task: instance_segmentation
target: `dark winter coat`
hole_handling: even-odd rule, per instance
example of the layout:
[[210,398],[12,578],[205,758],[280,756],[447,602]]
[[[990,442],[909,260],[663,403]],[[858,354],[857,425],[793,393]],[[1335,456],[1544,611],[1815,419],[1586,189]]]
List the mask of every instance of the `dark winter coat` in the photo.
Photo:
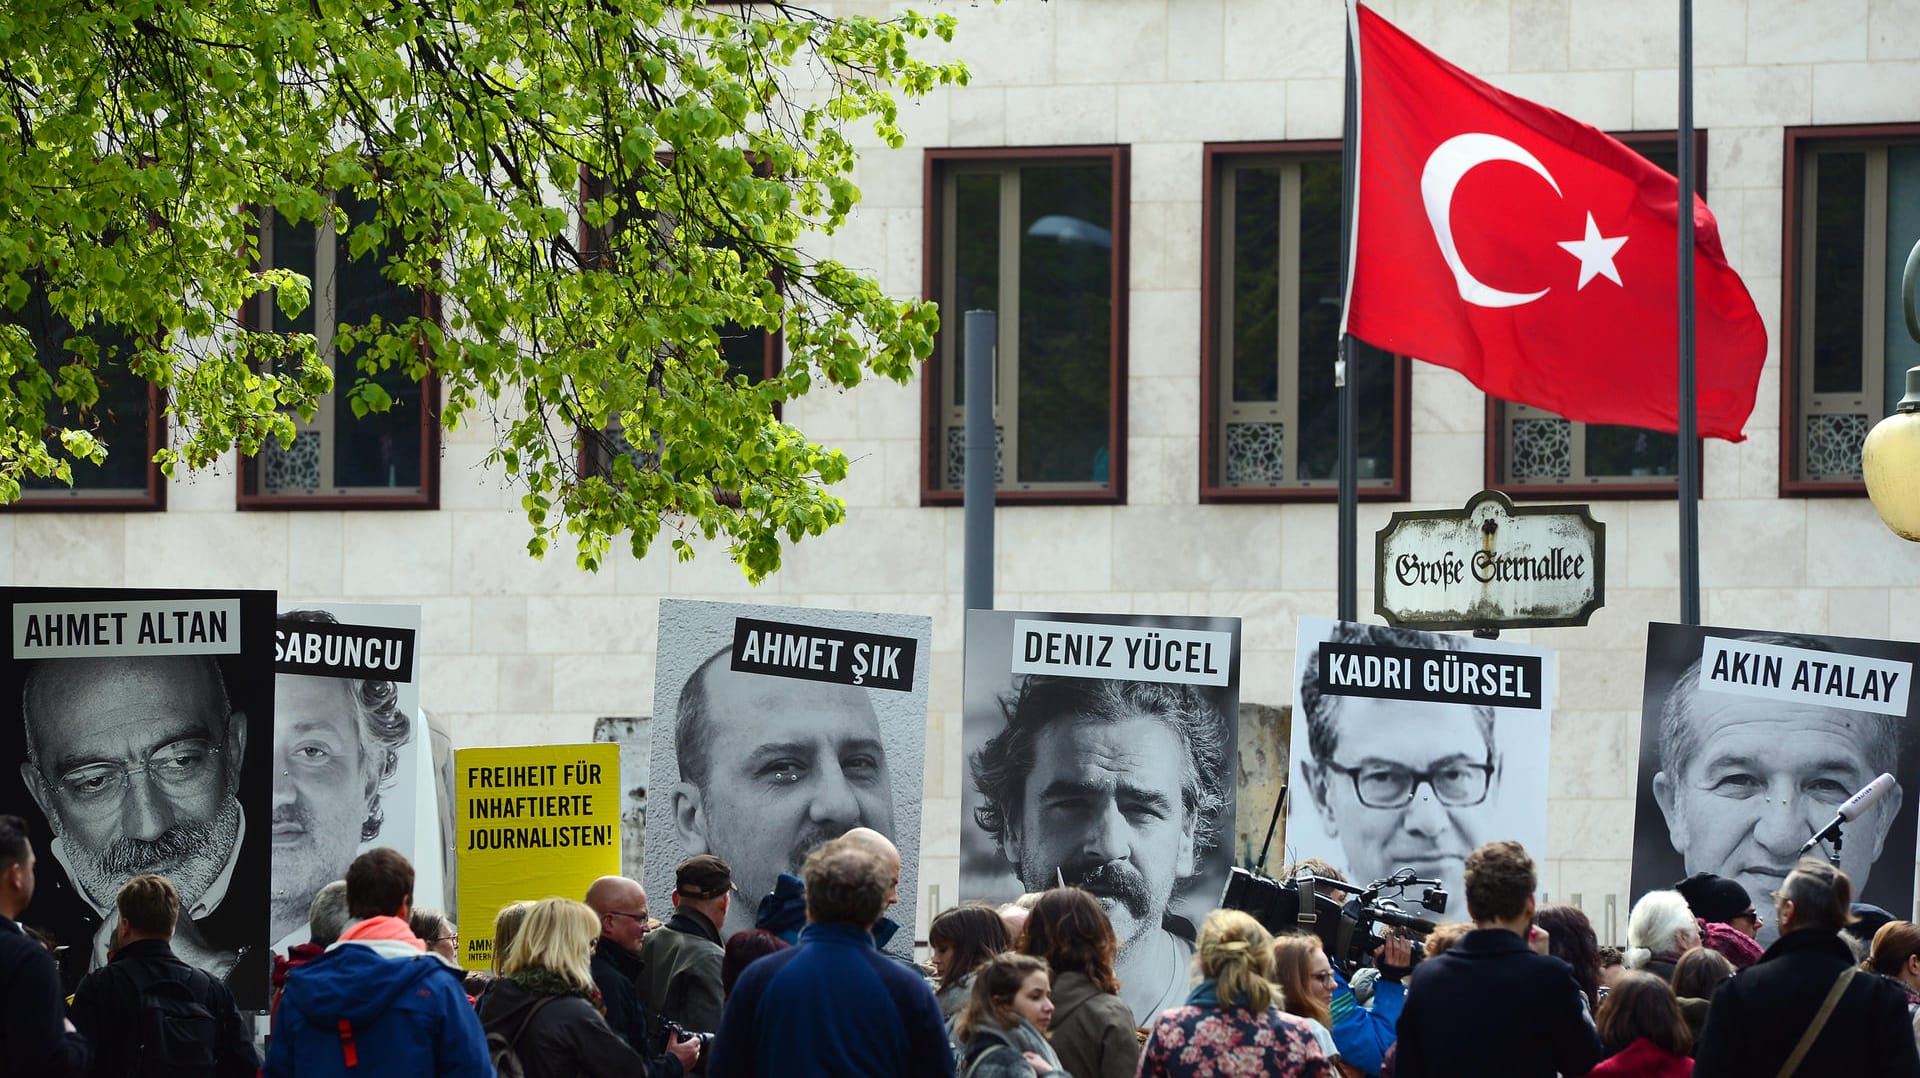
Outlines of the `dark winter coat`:
[[0,915],[0,1058],[6,1061],[7,1073],[25,1078],[75,1078],[84,1073],[91,1056],[86,1039],[64,1029],[60,971],[52,955],[10,919]]
[[[1786,933],[1766,950],[1760,961],[1722,984],[1716,991],[1696,1053],[1695,1078],[1771,1077],[1783,1066],[1842,971],[1855,963],[1852,952],[1836,933],[1807,929]],[[1920,1063],[1903,991],[1885,979],[1858,971],[1796,1073],[1804,1076],[1873,1075],[1877,1078],[1913,1078],[1920,1075]]]
[[1398,1024],[1395,1078],[1430,1078],[1436,1076],[1535,1078],[1584,1074],[1603,1057],[1603,1049],[1571,967],[1561,959],[1534,953],[1516,933],[1497,928],[1472,930],[1442,956],[1425,960],[1416,967]]
[[600,992],[605,1024],[638,1054],[646,1058],[641,1078],[677,1078],[683,1071],[677,1059],[665,1052],[666,1029],[640,1002],[636,980],[642,969],[639,958],[609,938],[602,937],[593,951],[590,967],[596,988]]
[[211,1012],[219,1024],[215,1053],[219,1078],[253,1078],[260,1064],[249,1023],[243,1020],[227,987],[221,980],[180,960],[164,940],[140,940],[123,946],[106,965],[84,976],[77,989],[68,1013],[77,1030],[94,1045],[95,1060],[88,1074],[94,1078],[122,1078],[136,1074],[140,1064],[138,1031],[141,1027],[142,993],[152,984],[164,980],[186,983],[196,1000]]
[[[515,1038],[514,1049],[529,1078],[629,1078],[648,1073],[643,1059],[625,1040],[611,1030],[596,1006],[586,999],[575,995],[543,996],[534,994],[508,977],[496,980],[477,1007],[485,1032]],[[534,1005],[544,999],[546,1003],[527,1021]]]
[[641,1005],[660,1018],[673,1021],[690,1032],[717,1032],[724,1003],[721,969],[724,953],[718,928],[698,910],[678,910],[664,928],[648,933],[639,955],[641,969],[635,983]]
[[1141,1051],[1139,1039],[1136,1035],[1132,1010],[1119,995],[1099,991],[1086,974],[1075,971],[1058,974],[1051,988],[1055,1007],[1048,1033],[1063,1066],[1077,1078],[1130,1078],[1137,1072]]

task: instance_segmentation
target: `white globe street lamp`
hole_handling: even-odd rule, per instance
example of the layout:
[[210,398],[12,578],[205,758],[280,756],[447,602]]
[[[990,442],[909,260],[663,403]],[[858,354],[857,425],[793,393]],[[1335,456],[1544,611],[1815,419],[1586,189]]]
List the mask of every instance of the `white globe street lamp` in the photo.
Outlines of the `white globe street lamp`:
[[[1905,396],[1897,403],[1895,412],[1879,422],[1867,435],[1862,448],[1862,469],[1869,496],[1876,511],[1890,529],[1907,540],[1920,542],[1920,365],[1907,370]],[[1916,286],[1920,284],[1920,243],[1916,243],[1905,264],[1901,293],[1907,331],[1920,343],[1920,312],[1916,311]]]

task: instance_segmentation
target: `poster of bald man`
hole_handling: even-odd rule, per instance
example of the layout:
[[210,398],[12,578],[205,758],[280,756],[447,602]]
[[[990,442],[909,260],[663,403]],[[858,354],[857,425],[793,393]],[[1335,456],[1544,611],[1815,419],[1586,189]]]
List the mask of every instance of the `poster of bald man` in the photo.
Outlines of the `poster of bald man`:
[[22,920],[56,940],[68,991],[116,947],[118,889],[135,875],[154,872],[173,880],[182,904],[172,948],[181,959],[224,978],[242,1009],[266,1009],[270,965],[268,892],[271,850],[269,753],[274,735],[274,592],[266,591],[109,590],[14,587],[4,591],[11,637],[0,686],[8,711],[0,725],[0,808],[28,819],[38,886]]
[[782,873],[797,875],[808,852],[856,827],[873,828],[891,840],[901,853],[896,902],[886,916],[901,928],[882,946],[910,956],[915,923],[931,633],[931,619],[912,615],[719,603],[661,600],[645,843],[648,889],[657,910],[667,910],[677,863],[694,854],[714,854],[729,863],[734,887],[722,935],[753,927],[757,908]]
[[1770,894],[1780,888],[1804,843],[1833,819],[1840,805],[1884,772],[1896,782],[1842,830],[1842,844],[1816,848],[1815,856],[1833,854],[1852,881],[1855,901],[1880,907],[1905,920],[1912,912],[1920,741],[1914,737],[1920,700],[1911,690],[1920,643],[1655,623],[1649,626],[1641,732],[1631,888],[1634,898],[1703,871],[1734,880],[1744,888],[1760,921],[1757,940],[1767,946],[1779,935]]
[[420,620],[419,606],[299,602],[282,603],[275,634],[275,726],[272,744],[272,833],[271,934],[277,954],[309,939],[309,911],[315,894],[328,883],[341,878],[357,853],[380,845],[397,849],[416,865],[415,905],[444,908],[438,844],[439,820],[418,821],[420,802],[420,753],[432,752],[419,715],[417,640]]
[[1218,905],[1232,861],[1238,716],[1240,622],[1234,618],[970,610],[967,615],[963,691],[965,774],[961,836],[960,898],[1000,903],[1063,883],[1089,890],[1105,909],[1119,942],[1116,969],[1124,996],[1140,1024],[1186,998],[1196,927]]
[[[1545,852],[1551,708],[1557,670],[1552,650],[1513,642],[1319,618],[1300,618],[1297,633],[1286,861],[1321,858],[1362,886],[1409,868],[1417,878],[1439,880],[1449,899],[1441,922],[1467,920],[1463,863],[1473,848],[1495,839],[1516,839],[1538,858]],[[1397,898],[1416,913],[1425,888],[1409,886]]]

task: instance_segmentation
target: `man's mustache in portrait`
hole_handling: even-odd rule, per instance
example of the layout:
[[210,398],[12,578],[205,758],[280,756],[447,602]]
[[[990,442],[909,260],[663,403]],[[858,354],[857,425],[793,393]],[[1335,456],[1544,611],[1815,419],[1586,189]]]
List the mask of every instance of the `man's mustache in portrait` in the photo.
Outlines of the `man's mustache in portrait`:
[[812,852],[827,842],[839,837],[846,830],[858,824],[848,824],[846,828],[831,830],[812,825],[801,833],[789,851],[787,866],[782,870],[795,875],[799,874],[806,859]]
[[111,902],[121,886],[134,875],[150,872],[168,876],[177,886],[184,908],[197,901],[223,870],[233,842],[239,842],[240,807],[230,798],[210,823],[177,823],[152,840],[127,836],[115,840],[97,855],[85,850],[74,850],[74,872],[85,891],[99,901]]
[[311,834],[316,830],[315,822],[311,814],[304,805],[297,803],[275,806],[270,822],[272,827],[277,831],[284,826],[298,827],[303,833]]
[[1139,872],[1124,860],[1113,860],[1087,867],[1077,867],[1071,872],[1062,871],[1068,884],[1082,887],[1098,898],[1118,901],[1137,920],[1144,919],[1151,910],[1146,882]]
[[175,824],[153,840],[124,837],[113,842],[99,857],[99,869],[110,875],[130,878],[135,875],[156,872],[190,856],[197,850],[210,846],[214,837],[212,827],[195,824]]

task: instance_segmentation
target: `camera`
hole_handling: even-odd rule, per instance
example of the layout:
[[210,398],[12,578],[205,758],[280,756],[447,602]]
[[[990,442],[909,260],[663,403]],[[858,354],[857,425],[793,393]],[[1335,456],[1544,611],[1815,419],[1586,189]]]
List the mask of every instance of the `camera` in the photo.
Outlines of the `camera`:
[[695,1044],[698,1049],[698,1057],[704,1060],[715,1034],[708,1032],[699,1032],[689,1031],[672,1020],[662,1018],[661,1022],[667,1032],[667,1044],[679,1041],[687,1041]]
[[[1424,936],[1438,926],[1434,922],[1400,906],[1407,888],[1420,887],[1419,907],[1433,913],[1444,913],[1448,899],[1440,880],[1418,878],[1411,869],[1402,869],[1387,878],[1362,886],[1308,874],[1279,881],[1236,867],[1231,872],[1221,906],[1247,912],[1274,934],[1311,932],[1319,937],[1330,960],[1340,965],[1346,977],[1369,963],[1370,956],[1384,943],[1384,935],[1375,926],[1388,926],[1407,936]],[[1424,946],[1414,938],[1412,964],[1424,957]]]

